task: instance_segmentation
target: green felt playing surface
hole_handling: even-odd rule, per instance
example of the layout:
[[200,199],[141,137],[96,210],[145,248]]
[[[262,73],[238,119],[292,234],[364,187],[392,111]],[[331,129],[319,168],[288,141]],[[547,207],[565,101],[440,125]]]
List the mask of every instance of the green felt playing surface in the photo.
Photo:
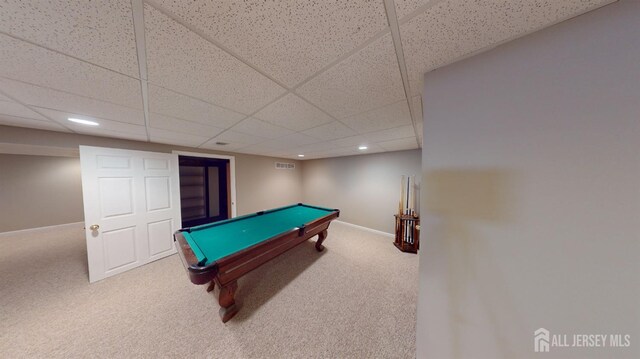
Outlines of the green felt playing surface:
[[335,210],[318,207],[313,207],[305,205],[294,205],[266,211],[261,215],[252,214],[218,222],[192,227],[190,232],[182,232],[185,238],[199,261],[206,259],[206,265],[226,256],[252,246],[263,241],[330,214]]

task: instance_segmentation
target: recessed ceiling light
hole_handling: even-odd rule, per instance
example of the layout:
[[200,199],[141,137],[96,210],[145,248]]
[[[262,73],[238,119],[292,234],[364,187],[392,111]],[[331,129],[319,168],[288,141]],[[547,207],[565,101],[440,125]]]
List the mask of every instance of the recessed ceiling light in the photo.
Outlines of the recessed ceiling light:
[[301,158],[306,156],[303,154],[298,154],[297,156]]
[[73,118],[68,118],[69,121],[80,124],[92,126],[99,126],[99,123],[93,121],[81,119]]
[[360,150],[364,150],[368,149],[368,147],[363,145],[361,146],[359,146],[358,149]]

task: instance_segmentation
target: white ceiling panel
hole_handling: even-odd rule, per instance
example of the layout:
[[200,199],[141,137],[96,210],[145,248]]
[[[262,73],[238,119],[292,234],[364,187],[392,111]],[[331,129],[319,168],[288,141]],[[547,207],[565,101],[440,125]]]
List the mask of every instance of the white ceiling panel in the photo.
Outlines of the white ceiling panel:
[[334,119],[306,101],[294,94],[290,93],[267,106],[254,115],[258,119],[286,128],[296,131],[301,131],[327,123],[334,121]]
[[324,142],[333,148],[350,147],[357,149],[358,146],[365,145],[369,146],[373,142],[363,137],[364,136],[356,135],[358,136],[353,136],[335,140]]
[[379,142],[387,140],[392,140],[410,137],[415,137],[415,131],[412,125],[404,126],[368,133],[362,136],[373,142]]
[[212,139],[201,145],[199,148],[224,151],[236,151],[242,148],[248,146],[245,144],[238,144],[240,143],[233,144],[229,143],[225,145],[221,145],[217,144],[218,140]]
[[[146,141],[146,130],[144,126],[137,125],[89,116],[84,116],[72,113],[37,107],[33,106],[33,109],[38,111],[48,118],[66,127],[71,129],[75,132],[84,133],[88,133],[106,136],[108,137],[107,133],[101,135],[102,131],[108,131],[121,133],[125,134],[144,135]],[[100,126],[90,126],[78,124],[68,121],[69,116],[70,117],[98,122]]]
[[294,133],[294,131],[278,126],[272,124],[255,118],[250,117],[240,122],[231,128],[233,131],[242,133],[247,134],[257,134],[261,137],[272,139],[278,138],[287,135]]
[[146,51],[149,80],[153,83],[245,114],[253,113],[287,91],[273,81],[183,26],[148,5],[145,6]]
[[225,130],[223,128],[205,125],[196,122],[188,121],[158,114],[150,113],[149,124],[150,128],[161,129],[171,131],[178,133],[202,136],[210,138],[215,136]]
[[133,108],[142,109],[140,81],[132,78],[67,56],[0,34],[0,76],[72,93]]
[[[0,124],[71,132],[244,153],[292,158],[301,153],[308,158],[330,157],[412,149],[422,144],[423,112],[420,93],[424,73],[531,32],[612,2],[614,0],[481,0],[344,0],[322,1],[203,0],[185,1],[163,0],[23,0],[0,0]],[[98,120],[100,127],[87,127],[67,122],[69,116]],[[370,146],[367,151],[358,151],[360,144]],[[148,81],[139,81],[139,68]],[[139,67],[138,56],[144,61]]]
[[134,77],[139,77],[132,17],[131,0],[104,0],[82,1],[55,0],[41,1],[6,0],[0,6],[0,31],[37,44]]
[[266,146],[262,144],[257,144],[255,145],[251,145],[237,150],[238,153],[253,154],[259,154],[264,156],[279,157],[293,157],[292,152],[280,149],[274,149],[270,147]]
[[241,145],[244,147],[266,141],[267,139],[262,137],[249,134],[241,133],[233,130],[229,130],[213,138],[213,142],[222,142],[227,143],[230,145],[240,146]]
[[337,121],[329,123],[303,131],[302,133],[321,140],[332,140],[351,136],[356,135],[355,131],[341,123]]
[[330,150],[331,149],[336,147],[332,144],[325,141],[326,142],[321,142],[305,145],[303,145],[294,149],[297,153],[302,154],[311,153]]
[[358,46],[386,27],[387,23],[383,2],[366,0],[314,1],[194,1],[153,0],[158,4],[263,71],[287,86],[292,87]]
[[393,43],[389,32],[364,48],[298,88],[296,92],[337,118],[343,118],[399,101],[405,97],[403,85]]
[[365,133],[411,124],[411,117],[408,105],[406,100],[402,100],[395,103],[350,117],[343,119],[342,121],[360,133]]
[[43,121],[26,118],[12,116],[0,114],[0,125],[4,125],[11,126],[31,128],[54,131],[63,132],[72,132],[67,129],[52,121],[46,120]]
[[319,140],[301,133],[295,133],[277,139],[264,142],[263,145],[271,148],[278,149],[283,149],[292,150],[296,148],[301,146],[319,142],[321,141]]
[[387,141],[379,142],[376,144],[381,147],[387,151],[397,151],[404,150],[417,149],[418,147],[417,141],[415,137],[399,139]]
[[208,137],[179,133],[173,131],[161,129],[153,128],[149,128],[148,131],[151,142],[169,144],[190,147],[197,147],[201,144],[205,142],[209,139]]
[[114,131],[102,129],[98,129],[86,127],[79,128],[74,126],[73,131],[79,134],[96,136],[113,138],[130,140],[147,142],[147,135],[145,134],[126,132]]
[[0,78],[0,88],[4,91],[25,104],[30,105],[63,111],[80,115],[111,119],[117,121],[140,125],[144,125],[144,115],[143,111],[122,106],[90,98],[51,89],[12,80]]
[[436,3],[442,0],[395,0],[396,15],[399,20],[403,18],[408,15],[415,10],[424,5]]
[[246,117],[246,115],[211,104],[204,101],[153,85],[149,85],[149,111],[172,117],[213,126],[226,128],[235,124],[239,121]]
[[27,118],[42,121],[47,121],[49,120],[25,106],[14,102],[0,101],[0,115],[4,115],[8,116],[17,117]]
[[426,11],[400,26],[402,42],[412,94],[422,93],[423,74],[486,47],[521,36],[532,31],[551,24],[580,14],[599,6],[612,2],[612,0],[528,0],[514,1],[496,0],[478,1],[451,0],[438,3]]

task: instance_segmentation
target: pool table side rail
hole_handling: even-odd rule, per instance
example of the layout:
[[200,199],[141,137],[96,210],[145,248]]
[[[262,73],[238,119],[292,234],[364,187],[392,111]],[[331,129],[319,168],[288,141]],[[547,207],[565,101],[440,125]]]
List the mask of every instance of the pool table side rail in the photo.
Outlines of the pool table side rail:
[[216,262],[203,266],[199,265],[199,262],[196,256],[181,230],[174,233],[174,241],[176,244],[180,258],[193,284],[205,284],[211,281],[218,273],[218,266]]
[[302,206],[316,209],[328,212],[328,213],[332,212],[339,211],[338,209],[334,209],[316,206],[299,203],[291,205],[262,211],[261,211],[232,218],[211,223],[180,229],[183,231],[190,232],[195,229],[199,230],[219,226],[231,222],[239,221],[252,218],[256,216],[273,213],[291,208],[298,206]]
[[289,231],[285,232],[228,256],[220,259],[216,262],[218,265],[218,281],[223,285],[240,277],[272,259],[318,234],[327,229],[331,221],[339,217],[339,211],[334,211],[327,215],[311,222],[299,228],[295,228]]

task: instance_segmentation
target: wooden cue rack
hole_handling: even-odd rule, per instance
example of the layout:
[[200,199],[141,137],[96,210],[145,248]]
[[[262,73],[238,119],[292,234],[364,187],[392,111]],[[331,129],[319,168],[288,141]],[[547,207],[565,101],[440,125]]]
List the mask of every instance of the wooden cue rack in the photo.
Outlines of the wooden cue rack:
[[404,252],[417,253],[419,245],[420,218],[412,215],[401,215],[395,214],[396,224],[395,238],[394,245],[400,250]]

